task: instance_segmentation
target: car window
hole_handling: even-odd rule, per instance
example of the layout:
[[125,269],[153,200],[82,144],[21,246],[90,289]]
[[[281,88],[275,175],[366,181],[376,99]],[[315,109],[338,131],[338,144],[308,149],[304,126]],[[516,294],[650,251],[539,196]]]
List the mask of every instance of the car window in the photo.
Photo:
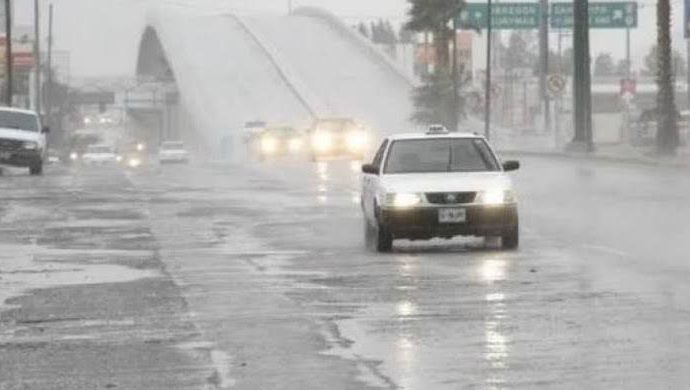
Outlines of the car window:
[[385,173],[391,174],[414,173],[452,172],[477,172],[496,171],[500,170],[498,163],[485,142],[480,139],[457,139],[439,138],[437,139],[402,140],[392,142],[385,169]]
[[376,167],[381,167],[381,166],[385,152],[389,142],[387,138],[386,140],[384,140],[382,144],[378,150],[372,162],[372,164]]
[[24,113],[18,112],[4,111],[0,111],[0,127],[5,128],[29,131],[34,132],[39,132],[39,127],[37,118],[35,115]]

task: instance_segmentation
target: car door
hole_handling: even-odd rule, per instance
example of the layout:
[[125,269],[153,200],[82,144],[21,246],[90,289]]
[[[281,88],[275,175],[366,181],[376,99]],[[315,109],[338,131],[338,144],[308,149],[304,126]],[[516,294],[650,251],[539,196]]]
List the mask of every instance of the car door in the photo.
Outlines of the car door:
[[[364,173],[363,176],[363,184],[362,205],[365,215],[370,221],[374,220],[375,199],[380,181],[380,175],[368,174]],[[389,143],[389,139],[385,139],[379,148],[371,164],[379,169],[379,173],[381,168],[387,147]]]

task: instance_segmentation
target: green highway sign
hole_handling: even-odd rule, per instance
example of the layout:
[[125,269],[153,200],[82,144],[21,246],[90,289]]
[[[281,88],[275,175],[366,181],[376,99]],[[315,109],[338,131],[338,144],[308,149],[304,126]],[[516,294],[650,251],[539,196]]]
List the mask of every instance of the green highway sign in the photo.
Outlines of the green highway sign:
[[[533,29],[538,28],[540,13],[538,3],[494,3],[492,6],[492,29]],[[467,3],[466,7],[461,13],[457,21],[458,25],[463,29],[485,29],[488,24],[488,18],[487,5],[483,3]]]
[[[638,20],[638,8],[636,2],[589,2],[590,28],[606,28],[610,29],[621,28],[633,28],[637,27]],[[550,22],[551,28],[558,29],[569,29],[573,27],[573,3],[553,3],[551,7],[551,13]]]

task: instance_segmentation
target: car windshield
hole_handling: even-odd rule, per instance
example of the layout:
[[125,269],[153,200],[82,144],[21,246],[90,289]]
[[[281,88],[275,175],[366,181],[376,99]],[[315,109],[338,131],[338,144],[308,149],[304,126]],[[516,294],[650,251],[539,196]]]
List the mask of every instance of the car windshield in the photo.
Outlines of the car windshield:
[[435,139],[401,140],[393,142],[390,148],[384,173],[393,174],[416,173],[451,172],[488,172],[500,170],[498,162],[484,140],[469,138],[464,139],[456,138],[439,138]]
[[167,142],[162,144],[161,149],[164,150],[183,150],[184,148],[184,143],[182,142]]
[[287,138],[292,137],[297,135],[297,133],[293,128],[287,127],[283,127],[279,128],[275,128],[267,129],[264,134],[268,136],[283,138]]
[[316,124],[315,128],[317,131],[334,132],[343,132],[348,131],[357,130],[357,126],[356,123],[350,120],[324,120],[326,121],[321,121]]
[[7,111],[0,111],[0,127],[5,128],[21,130],[33,132],[38,132],[39,128],[38,121],[36,115],[26,113]]
[[108,146],[91,146],[87,148],[87,153],[113,153],[113,148],[112,148]]

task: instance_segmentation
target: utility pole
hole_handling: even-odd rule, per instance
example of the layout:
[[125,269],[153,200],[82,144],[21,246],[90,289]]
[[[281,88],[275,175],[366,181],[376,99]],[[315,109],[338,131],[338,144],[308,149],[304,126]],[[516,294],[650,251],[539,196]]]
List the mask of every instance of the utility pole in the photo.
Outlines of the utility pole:
[[458,25],[458,17],[454,16],[452,24],[453,32],[452,36],[454,41],[452,42],[453,48],[452,70],[453,86],[453,98],[454,106],[453,115],[454,127],[454,131],[459,131],[459,124],[460,120],[459,115],[459,103],[458,66],[459,68],[458,59],[458,43],[457,34],[459,26]]
[[10,108],[13,104],[13,88],[14,84],[13,79],[13,61],[12,54],[13,56],[12,43],[12,11],[11,0],[5,0],[5,28],[6,44],[5,57],[6,65],[5,63],[6,79],[6,90],[5,103]]
[[632,77],[631,54],[630,30],[630,28],[627,28],[626,31],[626,77],[629,81]]
[[52,2],[49,6],[49,15],[48,38],[47,68],[47,90],[45,102],[47,118],[48,122],[48,126],[52,126],[52,108],[53,86],[52,54],[53,48],[53,14],[54,8]]
[[574,24],[573,37],[574,67],[574,113],[575,135],[571,145],[574,150],[579,150],[589,152],[593,151],[592,123],[591,110],[591,79],[590,58],[589,35],[589,19],[588,0],[574,0],[574,20],[579,21]]
[[491,38],[492,34],[492,0],[487,0],[487,33],[486,37],[487,41],[486,66],[485,95],[485,136],[487,140],[490,139],[491,132],[490,128],[491,124],[491,62],[492,40]]
[[550,104],[546,86],[546,78],[549,72],[549,44],[548,40],[549,28],[548,23],[549,7],[548,0],[540,0],[540,15],[539,38],[539,54],[540,52],[539,81],[540,97],[544,110],[544,130],[549,132],[550,124]]
[[40,9],[39,0],[34,0],[34,54],[35,70],[34,79],[35,101],[35,110],[40,116],[41,112],[41,63],[40,42],[41,38],[40,33]]

